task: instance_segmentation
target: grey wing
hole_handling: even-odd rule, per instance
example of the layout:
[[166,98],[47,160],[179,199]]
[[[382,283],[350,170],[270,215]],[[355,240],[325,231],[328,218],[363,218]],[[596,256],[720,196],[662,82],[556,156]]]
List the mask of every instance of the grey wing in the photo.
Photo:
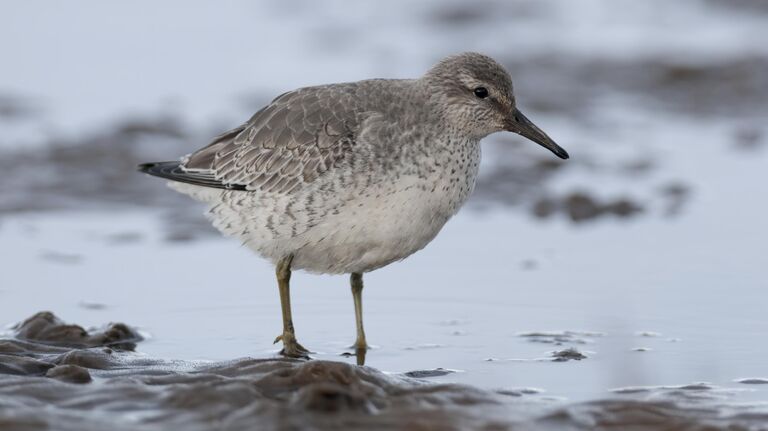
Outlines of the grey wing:
[[256,190],[268,192],[289,193],[301,185],[313,182],[335,166],[339,165],[352,153],[362,114],[357,110],[353,89],[328,87],[311,87],[284,94],[258,112],[245,124],[219,136],[209,145],[186,157],[181,163],[178,170],[195,179],[202,179],[198,185],[231,189]]

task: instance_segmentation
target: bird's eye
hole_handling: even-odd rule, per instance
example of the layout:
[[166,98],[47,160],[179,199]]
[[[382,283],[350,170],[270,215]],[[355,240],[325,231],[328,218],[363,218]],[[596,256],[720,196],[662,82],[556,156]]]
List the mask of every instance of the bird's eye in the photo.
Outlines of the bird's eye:
[[486,87],[478,87],[473,90],[474,95],[479,98],[483,99],[489,96],[489,93]]

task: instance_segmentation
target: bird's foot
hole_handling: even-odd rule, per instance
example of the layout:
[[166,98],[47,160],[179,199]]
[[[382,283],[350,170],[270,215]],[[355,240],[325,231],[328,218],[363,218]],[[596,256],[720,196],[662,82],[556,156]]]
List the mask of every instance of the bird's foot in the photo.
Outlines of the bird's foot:
[[280,352],[281,355],[293,358],[302,358],[309,359],[308,354],[311,352],[296,341],[295,335],[291,332],[285,332],[278,336],[277,336],[273,344],[282,341],[283,345],[283,348]]

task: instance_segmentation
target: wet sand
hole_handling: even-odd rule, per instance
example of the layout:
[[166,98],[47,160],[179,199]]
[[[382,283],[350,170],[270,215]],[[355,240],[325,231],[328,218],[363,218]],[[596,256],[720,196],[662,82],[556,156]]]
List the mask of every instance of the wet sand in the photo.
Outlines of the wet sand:
[[504,430],[597,429],[669,430],[686,429],[757,429],[768,421],[768,413],[752,413],[749,408],[733,408],[726,414],[714,408],[697,406],[697,397],[707,399],[707,385],[662,389],[644,388],[623,392],[644,395],[638,399],[617,397],[570,405],[528,397],[531,392],[489,391],[458,384],[437,384],[403,375],[385,374],[373,368],[333,361],[272,358],[241,358],[220,362],[194,362],[152,358],[133,351],[141,336],[127,324],[112,323],[103,328],[87,331],[80,326],[64,323],[50,312],[40,312],[13,327],[13,337],[0,340],[0,425],[9,430],[55,429],[59,430],[154,429],[328,429]]

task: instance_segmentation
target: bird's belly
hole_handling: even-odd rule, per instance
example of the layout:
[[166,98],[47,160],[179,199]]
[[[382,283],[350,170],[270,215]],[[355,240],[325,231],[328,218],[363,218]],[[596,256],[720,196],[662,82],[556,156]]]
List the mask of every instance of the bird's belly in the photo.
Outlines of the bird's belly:
[[383,193],[358,198],[343,207],[337,214],[326,217],[323,221],[300,236],[301,246],[297,247],[293,263],[295,267],[314,272],[333,273],[367,272],[405,258],[426,246],[464,202],[472,187],[453,190],[453,185],[446,190],[435,186],[422,181],[408,184]]

